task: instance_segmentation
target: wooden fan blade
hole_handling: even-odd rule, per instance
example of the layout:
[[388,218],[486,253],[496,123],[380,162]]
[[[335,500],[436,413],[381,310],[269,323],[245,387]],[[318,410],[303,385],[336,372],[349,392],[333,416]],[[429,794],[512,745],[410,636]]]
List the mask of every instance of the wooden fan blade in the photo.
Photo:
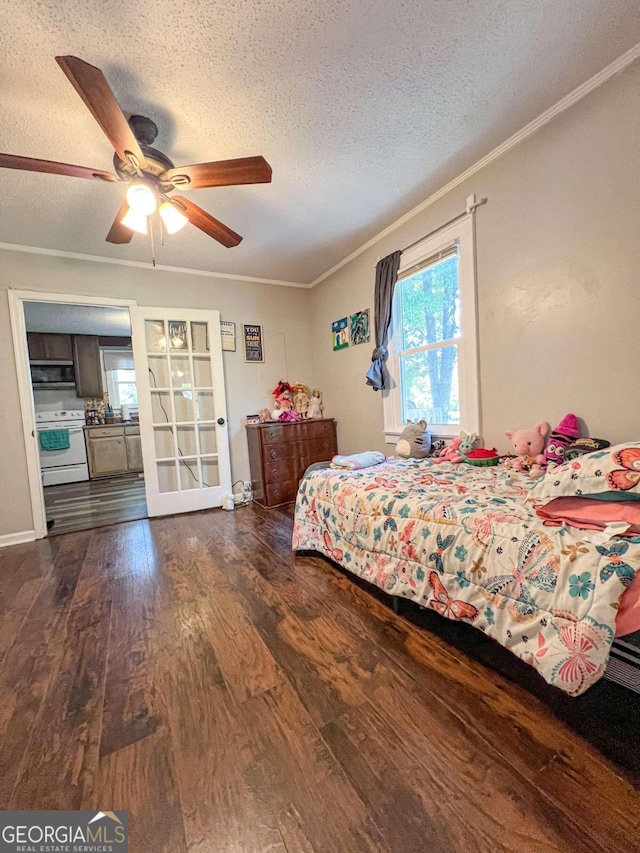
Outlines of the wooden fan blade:
[[147,163],[136,139],[108,83],[101,70],[74,56],[57,56],[56,60],[115,149],[119,157],[126,162],[131,162],[131,156],[135,157],[136,163],[141,169],[147,167]]
[[122,224],[121,221],[129,209],[129,205],[125,201],[118,212],[105,241],[116,244],[124,244],[130,242],[134,234],[133,230]]
[[230,248],[239,244],[243,238],[202,209],[185,198],[181,197],[172,197],[172,202],[177,203],[177,206],[191,223],[226,247]]
[[198,164],[176,168],[169,170],[162,175],[160,179],[173,182],[177,186],[190,189],[210,187],[272,182],[272,170],[266,160],[261,156],[252,157]]
[[96,178],[111,182],[119,180],[114,174],[102,170],[51,161],[0,153],[0,167],[27,171],[72,176],[91,179]]

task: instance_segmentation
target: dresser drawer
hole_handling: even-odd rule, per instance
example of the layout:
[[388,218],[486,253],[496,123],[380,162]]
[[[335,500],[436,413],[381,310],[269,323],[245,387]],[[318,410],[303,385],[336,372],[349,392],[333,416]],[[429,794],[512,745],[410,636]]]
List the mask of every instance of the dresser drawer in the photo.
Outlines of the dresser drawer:
[[292,423],[271,425],[261,430],[262,443],[266,445],[277,443],[297,441],[304,438],[304,425]]
[[265,486],[266,502],[267,506],[273,506],[294,501],[296,497],[298,486],[298,480],[297,479],[275,484]]
[[295,480],[297,476],[298,464],[299,466],[298,457],[275,461],[264,460],[264,476],[266,484],[278,484],[287,481]]
[[124,427],[107,426],[109,427],[97,428],[86,430],[86,432],[90,440],[98,438],[105,438],[124,435]]
[[335,453],[335,446],[333,436],[328,438],[315,439],[307,442],[305,456],[309,458],[313,457],[313,461],[320,461],[326,459],[330,459]]
[[291,441],[278,444],[268,444],[263,447],[263,456],[265,467],[267,463],[282,460],[299,458],[303,455],[304,443],[297,441]]
[[314,423],[313,421],[307,421],[305,425],[307,439],[312,441],[321,438],[333,440],[334,432],[334,425],[332,421],[322,421]]

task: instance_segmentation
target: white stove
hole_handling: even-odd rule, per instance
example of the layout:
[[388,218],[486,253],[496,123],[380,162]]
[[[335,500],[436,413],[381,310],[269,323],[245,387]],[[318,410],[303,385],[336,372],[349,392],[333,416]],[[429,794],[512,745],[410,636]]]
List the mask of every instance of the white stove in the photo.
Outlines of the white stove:
[[48,430],[68,430],[69,447],[65,449],[53,450],[43,450],[39,439],[39,454],[43,485],[47,486],[88,480],[89,476],[84,432],[85,416],[84,410],[60,410],[36,413],[37,433]]

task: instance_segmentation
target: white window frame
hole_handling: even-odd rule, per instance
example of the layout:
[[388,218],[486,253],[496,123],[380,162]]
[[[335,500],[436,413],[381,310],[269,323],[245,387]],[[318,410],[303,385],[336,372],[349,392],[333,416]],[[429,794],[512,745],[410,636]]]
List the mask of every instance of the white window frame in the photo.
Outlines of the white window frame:
[[448,341],[437,341],[433,347],[441,347],[447,344],[458,344],[460,424],[429,424],[428,428],[434,436],[447,438],[459,435],[461,431],[481,433],[477,331],[476,274],[474,214],[470,213],[465,218],[423,241],[402,255],[394,299],[386,366],[390,376],[390,388],[383,393],[384,428],[386,443],[395,444],[403,429],[400,378],[400,360],[394,342],[402,340],[401,320],[402,314],[398,305],[400,280],[407,277],[419,265],[457,245],[459,262],[460,335]]
[[[99,352],[101,369],[103,380],[103,387],[107,390],[109,401],[114,411],[121,411],[121,406],[120,402],[116,405],[115,401],[114,384],[110,375],[111,371],[106,371],[104,359],[105,350],[114,349],[123,352],[132,353],[132,350],[123,347],[117,348],[100,348]],[[138,406],[130,406],[128,410],[132,413],[138,413]]]

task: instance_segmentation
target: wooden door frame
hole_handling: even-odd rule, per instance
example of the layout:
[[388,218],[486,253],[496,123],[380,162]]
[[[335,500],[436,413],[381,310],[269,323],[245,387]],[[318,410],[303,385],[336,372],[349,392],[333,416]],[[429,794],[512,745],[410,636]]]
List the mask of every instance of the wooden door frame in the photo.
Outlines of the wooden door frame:
[[73,304],[100,307],[123,307],[128,309],[138,303],[134,300],[87,296],[73,294],[14,289],[9,288],[8,293],[9,309],[22,421],[22,426],[27,465],[29,487],[33,524],[33,529],[20,534],[19,540],[12,536],[11,541],[2,544],[14,544],[18,541],[27,541],[44,538],[47,534],[46,515],[38,448],[35,411],[30,372],[24,305],[28,302],[46,302],[54,304]]

